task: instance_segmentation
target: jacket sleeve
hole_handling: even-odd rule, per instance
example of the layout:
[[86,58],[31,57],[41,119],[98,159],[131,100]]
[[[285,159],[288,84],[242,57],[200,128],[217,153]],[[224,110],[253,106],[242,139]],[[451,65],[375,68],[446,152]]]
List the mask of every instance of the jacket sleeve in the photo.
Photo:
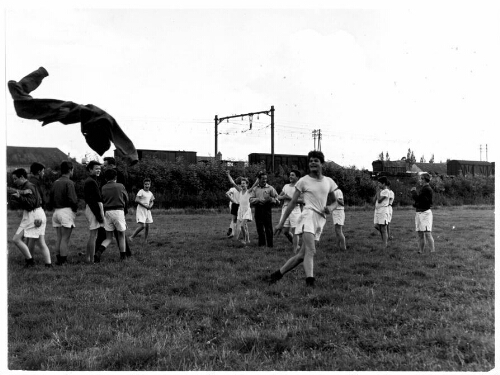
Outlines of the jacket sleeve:
[[73,212],[77,212],[78,204],[78,199],[77,197],[74,183],[71,181],[68,185],[68,193],[69,203],[71,208]]
[[29,211],[30,211],[36,208],[38,203],[38,197],[36,192],[37,191],[32,188],[28,187],[27,189],[31,190],[33,192],[30,194],[24,194],[19,196],[18,200],[23,208]]

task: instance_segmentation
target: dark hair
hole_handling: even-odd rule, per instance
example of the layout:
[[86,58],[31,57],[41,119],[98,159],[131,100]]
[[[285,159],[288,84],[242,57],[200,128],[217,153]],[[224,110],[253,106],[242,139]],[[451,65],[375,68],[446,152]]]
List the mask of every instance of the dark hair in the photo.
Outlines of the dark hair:
[[296,170],[297,169],[293,169],[289,172],[292,173],[292,172],[294,173],[296,177],[300,179],[301,175],[300,171]]
[[336,184],[338,185],[338,181],[336,177],[332,177],[332,179],[335,183]]
[[388,179],[386,183],[387,186],[391,186],[391,183]]
[[107,162],[109,164],[116,165],[116,161],[114,157],[104,157],[104,159],[103,160]]
[[117,175],[117,173],[115,169],[109,168],[110,169],[106,169],[104,173],[104,177],[106,181],[110,181],[116,179]]
[[387,185],[388,181],[387,177],[383,176],[378,178],[378,182],[383,183],[381,184]]
[[100,165],[98,166],[102,165],[98,162],[94,160],[90,161],[87,165],[86,168],[88,171],[92,170],[95,165]]
[[66,174],[70,172],[73,168],[73,164],[69,161],[63,161],[60,166],[61,172],[61,174]]
[[15,170],[11,173],[14,175],[18,178],[22,177],[27,178],[27,173],[25,169],[23,168],[19,168]]
[[249,179],[246,177],[240,177],[240,181],[239,183],[240,185],[242,181],[246,181],[247,185],[249,184]]
[[325,160],[324,159],[324,155],[321,151],[313,150],[315,151],[310,151],[308,154],[308,160],[310,160],[312,158],[317,158],[319,159],[321,164],[323,164]]
[[37,175],[38,173],[44,169],[45,169],[45,166],[42,164],[37,162],[33,162],[30,167],[30,171],[33,175]]
[[143,184],[147,182],[149,182],[151,185],[151,179],[150,178],[146,178],[143,180]]
[[422,177],[424,178],[426,182],[430,182],[431,178],[430,174],[428,173],[422,173],[421,176]]
[[259,171],[257,177],[258,175],[259,180],[263,175],[266,175],[267,177],[267,172],[265,171]]

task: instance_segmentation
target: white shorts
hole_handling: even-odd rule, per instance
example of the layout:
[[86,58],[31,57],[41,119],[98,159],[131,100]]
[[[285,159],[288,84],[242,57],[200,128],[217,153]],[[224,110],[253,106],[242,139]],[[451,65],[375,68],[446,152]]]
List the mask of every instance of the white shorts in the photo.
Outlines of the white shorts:
[[333,224],[335,225],[339,225],[343,226],[345,221],[345,214],[344,209],[334,209],[332,213]]
[[55,209],[52,218],[52,225],[54,228],[61,227],[71,228],[75,227],[75,223],[76,213],[72,211],[72,209],[68,207],[64,207],[66,208],[61,208]]
[[[301,212],[300,207],[298,206],[293,209],[288,217],[285,221],[284,223],[284,227],[295,228],[297,225],[300,218]],[[282,211],[281,217],[283,217],[283,215],[286,210],[287,206],[283,206]]]
[[153,221],[152,217],[151,210],[148,210],[143,207],[139,205],[138,204],[136,211],[136,222],[139,223],[153,223]]
[[389,224],[392,220],[393,213],[393,209],[392,206],[388,206],[388,222]]
[[306,232],[311,233],[315,235],[315,241],[319,241],[323,228],[326,222],[326,218],[314,211],[310,209],[304,209],[301,214],[294,234],[301,234]]
[[389,221],[388,212],[387,208],[382,210],[375,210],[374,217],[374,224],[387,225]]
[[433,216],[432,212],[430,209],[423,212],[416,212],[415,221],[415,225],[416,231],[428,232],[432,232]]
[[[103,226],[105,224],[103,223],[99,223],[94,214],[88,205],[86,205],[85,214],[86,217],[89,223],[89,230],[94,230],[99,228]],[[103,204],[100,202],[98,202],[99,208],[100,206],[101,216],[104,218]]]
[[[40,207],[30,212],[24,210],[22,220],[18,229],[17,228],[16,234],[20,234],[24,230],[24,237],[29,238],[38,238],[45,235],[46,225],[46,216],[44,210]],[[35,220],[41,220],[42,224],[38,227],[35,226]]]
[[114,210],[106,211],[104,217],[104,227],[106,231],[114,231],[115,229],[122,232],[126,230],[126,225],[125,214],[123,209],[119,210]]

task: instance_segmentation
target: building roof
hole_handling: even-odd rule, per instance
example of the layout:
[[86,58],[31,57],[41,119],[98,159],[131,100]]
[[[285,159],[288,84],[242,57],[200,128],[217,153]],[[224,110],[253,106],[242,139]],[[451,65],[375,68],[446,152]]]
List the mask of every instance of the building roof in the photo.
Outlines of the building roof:
[[447,173],[447,164],[445,163],[414,163],[422,172],[426,172],[439,175],[446,175]]
[[402,160],[390,161],[380,160],[376,160],[371,163],[383,163],[384,166],[389,167],[406,167],[407,164],[406,161]]
[[7,146],[7,168],[25,168],[30,166],[35,161],[43,164],[48,168],[53,168],[59,165],[63,161],[69,159],[68,155],[63,152],[58,148],[36,147]]
[[450,160],[450,162],[458,162],[461,164],[466,164],[483,165],[489,165],[493,164],[491,162],[483,161],[477,161],[461,160],[457,160],[453,159],[455,160]]

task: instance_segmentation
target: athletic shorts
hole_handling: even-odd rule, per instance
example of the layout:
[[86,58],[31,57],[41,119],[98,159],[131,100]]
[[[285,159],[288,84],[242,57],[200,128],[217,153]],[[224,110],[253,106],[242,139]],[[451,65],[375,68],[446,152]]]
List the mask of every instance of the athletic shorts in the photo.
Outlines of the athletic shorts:
[[335,225],[339,225],[343,226],[345,221],[345,214],[344,209],[334,209],[332,213],[333,224]]
[[[85,214],[86,218],[89,223],[89,230],[94,230],[99,228],[103,226],[105,224],[103,223],[99,223],[97,219],[92,211],[88,205],[86,205]],[[101,216],[104,217],[103,206],[102,202],[98,202],[101,212]]]
[[418,231],[427,232],[432,232],[433,216],[432,212],[430,209],[423,212],[416,212],[415,221],[415,226],[417,233]]
[[[45,235],[46,225],[46,216],[44,210],[40,207],[30,212],[23,210],[23,216],[19,227],[16,232],[16,234],[20,234],[24,230],[24,237],[29,238],[38,238]],[[35,220],[41,220],[41,225],[38,227],[35,226]]]
[[315,211],[308,209],[304,209],[301,214],[294,234],[301,234],[306,232],[311,233],[315,235],[315,241],[319,241],[323,228],[326,222],[326,218]]
[[104,229],[107,231],[112,231],[116,230],[124,232],[126,229],[126,222],[123,208],[119,210],[110,210],[105,212],[104,217]]
[[233,203],[231,205],[231,215],[237,216],[238,214],[239,204]]
[[75,223],[76,213],[72,211],[72,209],[68,207],[64,207],[66,208],[61,208],[55,209],[52,218],[52,225],[54,228],[61,227],[71,228],[75,227]]
[[387,225],[389,217],[388,216],[388,210],[386,209],[382,209],[380,210],[375,210],[374,217],[374,224]]
[[136,222],[139,223],[149,223],[147,224],[153,223],[152,215],[151,210],[149,210],[139,205],[138,204],[136,211]]
[[[297,225],[301,214],[300,206],[296,206],[298,207],[294,208],[286,220],[285,219],[284,227],[295,228],[296,228]],[[283,217],[284,213],[286,210],[287,206],[283,206],[282,211],[282,216],[280,217]]]
[[393,209],[392,206],[388,206],[388,222],[389,224],[392,220],[393,213]]

